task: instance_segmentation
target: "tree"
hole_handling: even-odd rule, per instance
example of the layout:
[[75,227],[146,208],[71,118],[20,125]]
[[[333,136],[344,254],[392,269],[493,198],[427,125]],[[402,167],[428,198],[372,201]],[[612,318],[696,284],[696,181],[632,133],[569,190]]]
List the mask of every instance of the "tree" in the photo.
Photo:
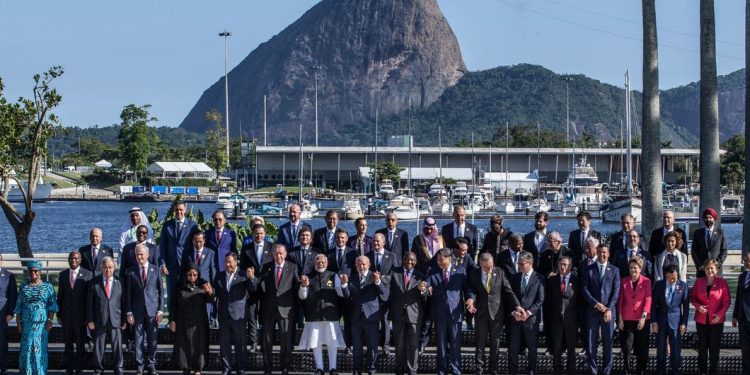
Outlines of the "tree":
[[643,94],[642,99],[643,103],[642,114],[642,156],[643,160],[642,167],[642,218],[643,228],[656,228],[660,222],[662,207],[661,143],[660,130],[660,111],[657,28],[656,23],[655,0],[642,0],[643,22]]
[[[406,169],[393,162],[383,162],[378,164],[376,169],[378,178],[381,181],[388,179],[394,182],[400,181],[400,172]],[[370,177],[371,178],[374,171],[374,163],[370,163],[369,167],[371,168]]]
[[[750,74],[747,72],[750,72],[750,0],[746,0],[746,24],[745,47],[746,65],[745,72],[746,80],[745,85],[746,89],[745,108],[745,140],[750,136]],[[742,250],[743,254],[750,251],[750,199],[750,185],[745,180],[744,195],[743,236],[742,242],[743,246]],[[745,141],[744,155],[750,155],[750,142]],[[745,168],[745,177],[750,176],[750,164],[746,159]]]
[[720,206],[720,180],[718,110],[718,100],[716,58],[715,25],[714,0],[700,0],[700,139],[700,212],[710,207],[718,210]]
[[124,107],[120,115],[121,121],[121,127],[118,137],[118,141],[123,165],[129,167],[134,173],[134,180],[137,181],[137,173],[144,170],[147,166],[149,151],[150,151],[148,122],[158,120],[154,117],[149,117],[149,110],[151,106],[148,104],[141,106],[131,104]]
[[214,129],[206,133],[206,142],[205,146],[206,150],[207,164],[216,171],[216,178],[218,183],[219,172],[225,169],[227,165],[226,144],[226,135],[225,128],[222,127],[222,116],[217,110],[211,110],[205,114],[206,121],[215,123]]
[[[40,165],[47,152],[47,141],[59,126],[59,119],[50,111],[61,102],[62,98],[50,84],[64,73],[62,67],[56,66],[41,74],[34,75],[33,99],[19,98],[17,103],[9,103],[3,95],[4,86],[0,78],[0,177],[3,183],[0,198],[0,205],[6,218],[14,231],[19,256],[26,258],[33,257],[29,236],[35,217],[32,204],[40,174]],[[12,180],[17,184],[23,197],[23,207],[19,209],[7,200]]]

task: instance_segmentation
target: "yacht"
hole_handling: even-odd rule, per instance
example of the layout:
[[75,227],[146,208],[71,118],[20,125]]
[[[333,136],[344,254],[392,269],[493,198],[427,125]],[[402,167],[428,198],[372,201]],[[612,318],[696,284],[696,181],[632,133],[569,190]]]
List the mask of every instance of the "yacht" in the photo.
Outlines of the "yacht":
[[740,195],[731,194],[731,193],[721,197],[721,215],[743,215],[744,210],[744,206],[743,197]]
[[602,220],[606,222],[620,222],[623,214],[630,213],[633,217],[635,222],[637,223],[641,222],[642,216],[642,203],[641,199],[627,196],[623,196],[615,199],[605,204],[601,208],[601,212]]
[[400,195],[394,197],[389,203],[389,204],[385,209],[385,213],[394,213],[399,220],[415,220],[419,218],[419,210],[416,202],[414,198],[407,196]]
[[317,214],[318,208],[316,204],[312,203],[309,199],[302,198],[299,204],[301,208],[300,219],[311,219]]
[[234,208],[234,202],[230,201],[231,194],[227,192],[220,192],[217,196],[215,203],[216,209],[226,212],[232,212]]
[[387,179],[383,179],[385,180],[382,180],[378,190],[378,196],[382,199],[390,199],[394,198],[395,194],[395,190],[391,180]]
[[574,167],[569,174],[566,180],[562,185],[563,192],[565,196],[566,203],[571,203],[575,205],[599,205],[603,203],[605,194],[602,189],[606,188],[606,184],[600,183],[597,175],[593,168],[587,163],[584,156]]
[[512,201],[505,201],[498,204],[497,205],[497,211],[501,213],[507,214],[511,214],[514,213],[516,208]]
[[438,183],[435,183],[430,186],[428,193],[429,196],[431,197],[446,196],[448,193],[446,189],[442,185]]
[[364,217],[364,214],[359,200],[353,199],[346,199],[343,203],[342,209],[344,213],[345,220],[355,220]]

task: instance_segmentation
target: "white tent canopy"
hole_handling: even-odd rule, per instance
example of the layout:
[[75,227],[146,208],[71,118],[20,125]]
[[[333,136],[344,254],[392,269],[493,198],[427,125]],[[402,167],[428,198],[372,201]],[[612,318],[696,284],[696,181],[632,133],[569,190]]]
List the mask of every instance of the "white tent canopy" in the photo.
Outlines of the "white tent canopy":
[[108,169],[112,167],[112,164],[106,160],[103,159],[95,163],[95,167]]
[[154,162],[146,168],[146,172],[164,178],[202,178],[213,179],[216,175],[215,171],[203,162]]

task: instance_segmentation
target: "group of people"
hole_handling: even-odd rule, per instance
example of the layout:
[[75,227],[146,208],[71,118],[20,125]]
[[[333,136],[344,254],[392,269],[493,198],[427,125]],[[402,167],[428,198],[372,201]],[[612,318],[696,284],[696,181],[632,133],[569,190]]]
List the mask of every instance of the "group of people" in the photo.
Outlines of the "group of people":
[[[215,226],[203,233],[187,216],[184,202],[174,205],[174,218],[163,225],[158,246],[150,242],[150,226],[133,223],[132,241],[121,244],[118,278],[112,249],[103,245],[101,229],[91,229],[90,244],[68,254],[69,268],[60,273],[58,294],[39,278],[41,263],[29,263],[29,279],[17,292],[14,275],[0,267],[0,309],[3,326],[15,315],[22,334],[20,373],[46,373],[46,336],[56,313],[63,330],[67,373],[82,373],[87,338],[94,343],[93,371],[102,374],[105,348],[109,337],[115,374],[123,374],[122,337],[132,334],[138,373],[156,374],[157,328],[168,305],[170,330],[175,333],[173,361],[185,374],[199,374],[207,364],[210,318],[215,315],[219,326],[220,358],[223,374],[243,374],[248,367],[247,351],[261,347],[265,374],[273,371],[273,347],[277,331],[280,348],[279,371],[289,373],[293,345],[312,351],[317,374],[324,374],[323,346],[328,358],[328,372],[335,375],[338,349],[353,353],[353,373],[376,373],[378,355],[389,355],[393,343],[397,374],[417,374],[418,354],[423,351],[432,332],[437,342],[437,373],[498,373],[499,339],[504,326],[508,341],[508,373],[519,374],[519,355],[528,353],[526,373],[536,372],[538,336],[543,325],[556,373],[575,373],[575,343],[582,336],[590,372],[609,374],[612,369],[612,339],[619,329],[626,373],[643,373],[648,359],[649,331],[656,332],[658,373],[680,372],[680,339],[688,323],[689,304],[694,304],[701,373],[716,373],[721,336],[730,298],[727,282],[720,275],[727,254],[722,231],[714,225],[717,214],[712,208],[702,212],[703,227],[694,233],[690,256],[698,271],[693,289],[688,289],[685,233],[674,227],[674,213],[664,211],[662,227],[653,230],[648,246],[629,215],[622,215],[622,229],[605,244],[600,233],[590,227],[591,214],[581,211],[565,246],[559,232],[548,232],[549,216],[544,211],[535,215],[535,230],[520,236],[503,227],[503,217],[493,216],[481,246],[477,227],[467,222],[464,208],[456,205],[452,222],[439,228],[433,217],[424,218],[422,232],[410,240],[393,213],[386,216],[385,227],[368,236],[366,218],[357,219],[352,236],[338,225],[338,211],[327,211],[324,227],[314,230],[300,219],[300,206],[291,205],[288,222],[280,226],[275,242],[269,241],[264,224],[254,223],[251,235],[238,246],[236,234],[225,226],[227,218],[220,210],[211,215]],[[737,290],[733,324],[739,325],[743,344],[743,369],[750,369],[750,271],[741,274]],[[474,369],[461,369],[461,342],[464,323],[476,332]],[[7,342],[0,328],[0,370],[5,370]],[[298,329],[302,330],[300,342],[292,342]],[[742,263],[750,270],[750,255],[746,255]],[[603,361],[597,360],[600,343]]]

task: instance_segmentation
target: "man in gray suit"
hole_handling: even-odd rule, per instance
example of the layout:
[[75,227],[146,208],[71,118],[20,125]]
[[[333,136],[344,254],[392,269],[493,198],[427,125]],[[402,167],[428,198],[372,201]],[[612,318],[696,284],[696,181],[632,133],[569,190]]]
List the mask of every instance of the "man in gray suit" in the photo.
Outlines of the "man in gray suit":
[[123,359],[122,354],[121,331],[126,326],[123,315],[122,304],[124,292],[121,282],[114,277],[115,263],[113,258],[105,257],[101,263],[101,274],[95,277],[89,284],[87,296],[87,317],[88,327],[92,332],[94,343],[94,357],[93,366],[95,375],[104,374],[103,361],[107,335],[109,335],[112,352],[112,360],[114,364],[114,375],[123,375]]
[[[137,374],[143,374],[144,366],[148,368],[148,374],[156,375],[156,357],[158,324],[161,320],[164,297],[160,275],[156,267],[148,261],[149,253],[148,248],[142,244],[138,244],[135,248],[137,265],[128,270],[127,276],[125,301],[128,323],[135,328],[135,356],[137,367]],[[146,348],[146,357],[144,362],[144,340]]]
[[710,259],[715,259],[719,264],[719,273],[721,273],[723,263],[728,254],[725,241],[723,230],[716,225],[716,221],[718,218],[718,212],[712,208],[706,208],[702,215],[704,227],[696,230],[693,234],[693,239],[690,254],[697,270],[696,278],[706,276],[702,268],[704,262]]
[[[5,374],[6,372],[8,347],[6,334],[7,330],[7,322],[13,319],[17,296],[17,287],[15,275],[7,270],[0,268],[0,374]],[[0,254],[0,267],[2,264],[2,254]]]
[[395,346],[396,360],[395,374],[417,374],[418,334],[418,326],[423,316],[423,304],[426,300],[425,292],[426,288],[425,277],[421,272],[415,269],[417,260],[415,253],[407,252],[403,258],[403,267],[394,268],[390,277],[390,295],[388,301],[388,320],[392,322]]

